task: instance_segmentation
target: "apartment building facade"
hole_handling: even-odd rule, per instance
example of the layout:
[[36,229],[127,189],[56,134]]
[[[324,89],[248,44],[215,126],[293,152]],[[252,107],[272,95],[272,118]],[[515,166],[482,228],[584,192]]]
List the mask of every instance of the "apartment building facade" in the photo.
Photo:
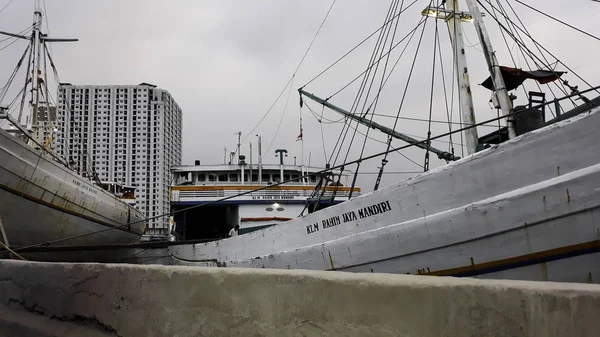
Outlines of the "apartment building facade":
[[[100,181],[113,182],[135,187],[136,207],[150,218],[168,213],[170,209],[169,190],[171,179],[170,167],[181,165],[182,155],[182,111],[168,91],[147,83],[136,85],[73,85],[69,83],[61,83],[58,88],[57,127],[55,150],[64,158],[83,176],[90,177],[95,174]],[[147,234],[154,235],[167,234],[168,218],[162,217],[149,221]]]

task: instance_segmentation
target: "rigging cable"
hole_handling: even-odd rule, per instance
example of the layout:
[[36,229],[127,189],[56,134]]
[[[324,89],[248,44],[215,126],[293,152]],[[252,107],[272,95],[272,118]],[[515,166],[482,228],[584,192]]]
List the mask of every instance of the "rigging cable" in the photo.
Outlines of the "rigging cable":
[[432,65],[431,85],[430,92],[429,117],[427,136],[427,141],[426,143],[427,147],[425,155],[424,163],[423,168],[426,173],[429,169],[429,152],[431,132],[431,123],[433,108],[434,89],[435,81],[435,71],[436,67],[437,47],[438,25],[438,20],[435,20],[434,43],[434,47]]
[[[367,110],[367,113],[373,106],[373,110],[371,112],[371,121],[373,120],[375,111],[378,103],[380,95],[383,89],[395,67],[396,63],[395,63],[386,79],[386,75],[390,54],[392,49],[392,44],[395,38],[398,26],[400,20],[398,19],[394,28],[394,32],[390,44],[390,48],[387,55],[379,88],[373,102],[372,102]],[[380,180],[381,180],[385,164],[388,162],[386,159],[382,159],[381,166],[378,176],[376,177],[375,190],[378,188]],[[351,189],[349,192],[349,199],[351,198],[353,190],[355,186],[358,174],[358,168],[361,162],[359,162],[353,179]],[[367,139],[369,134],[370,128],[368,128],[364,138],[363,145],[361,150],[360,157],[361,159],[363,157]],[[412,39],[416,30],[414,31],[406,46],[407,47]],[[403,0],[400,6],[401,11],[405,0]],[[406,49],[406,47],[399,56],[401,57]],[[391,137],[389,134],[388,139],[391,143]],[[402,154],[406,159],[410,159]],[[358,131],[358,124],[356,130],[354,131]]]
[[9,0],[9,2],[0,9],[0,13],[2,13],[13,1],[14,0]]
[[599,41],[600,41],[600,38],[596,36],[584,31],[565,22],[554,17],[526,4],[519,0],[514,1],[534,11],[547,17],[564,25],[579,32]]
[[256,129],[268,115],[279,100],[288,86],[292,82],[295,75],[305,59],[307,55],[328,17],[336,1],[337,0],[333,0],[331,5],[328,10],[320,25],[303,56],[297,66],[294,72],[275,100],[266,112],[259,121],[252,129],[242,140],[241,142],[244,142],[248,136],[252,135]]
[[[524,48],[521,45],[517,44],[527,66],[531,69],[527,56],[529,56],[537,68],[546,68],[550,69],[549,62],[545,55],[541,52],[540,48],[536,46],[545,63],[541,63],[541,67],[531,55],[534,53],[532,51],[526,48],[528,54],[526,55]],[[500,14],[503,16],[511,33],[519,38],[519,40],[524,46],[525,44],[524,40],[518,32],[514,31],[510,28],[516,26],[516,24],[510,20],[508,20],[508,15],[506,11],[499,0],[495,0],[498,4]],[[512,59],[512,54],[509,47],[505,37],[504,30],[501,28],[500,30],[505,41],[507,47]],[[552,83],[564,94],[567,94],[566,90],[555,82]],[[516,17],[527,32],[526,26],[522,22],[516,12],[513,11]],[[552,88],[550,84],[546,84],[551,93],[555,98],[557,97]],[[540,84],[535,80],[535,84],[540,92],[542,92]],[[520,85],[523,89],[526,98],[528,95],[524,85]],[[554,118],[555,115],[550,106],[549,110]],[[572,104],[576,106],[575,102],[571,100]],[[495,9],[493,6],[494,15],[495,17]],[[516,65],[513,58],[513,63]],[[490,0],[487,2],[491,4]]]
[[[412,76],[416,62],[420,49],[423,37],[429,16],[426,16],[424,22],[420,35],[415,53],[408,76],[407,80],[399,107],[397,111],[396,117],[399,117],[405,100],[408,89]],[[388,142],[387,146],[386,151],[390,149],[392,140],[391,137],[388,137]],[[396,118],[392,130],[395,131],[398,123],[399,118]],[[375,187],[378,188],[378,182],[381,181],[379,177],[377,181]],[[387,152],[384,156],[383,160],[387,160]],[[430,1],[430,6],[433,1]]]
[[[419,23],[391,48],[390,51],[395,49],[397,47],[408,38],[408,41],[396,62],[392,70],[394,70],[404,52],[408,46],[417,30],[425,21],[427,17],[423,17],[419,22]],[[348,83],[328,97],[330,99],[338,94],[349,86],[370,70],[370,67],[359,74],[353,79]],[[382,58],[388,56],[389,52],[387,52],[378,60],[374,63],[371,67],[380,62]],[[387,84],[387,78],[386,81]]]
[[290,97],[293,85],[293,80],[295,75],[292,76],[292,81],[289,86],[288,96],[287,97],[283,111],[276,130],[274,135],[272,139],[263,156],[267,155],[277,136],[281,126],[284,117],[286,112]]
[[[393,44],[396,35],[399,22],[399,17],[397,18],[390,44],[390,48],[387,54],[379,87],[374,103],[369,106],[364,114],[365,118],[371,111],[370,121],[371,123],[374,117],[372,113],[376,110],[379,100],[378,98],[383,88],[386,73]],[[364,101],[361,113],[364,112],[371,89],[375,80],[380,63],[378,63],[370,83],[367,95],[364,100]],[[355,186],[357,177],[357,172],[359,172],[360,166],[360,161],[357,165],[350,190],[348,199],[352,198],[352,190]],[[359,158],[363,157],[366,144],[370,130],[370,128],[367,128],[360,153]],[[385,39],[381,47],[380,56],[381,58],[384,51],[391,29],[391,25],[386,34]],[[350,143],[352,145],[356,134],[358,131],[358,121]],[[349,146],[343,162],[347,161],[352,146]],[[401,12],[405,1],[403,0],[399,7]],[[396,1],[396,7],[398,2]]]
[[[326,164],[327,160],[326,146],[325,144],[323,128],[323,123],[321,122],[323,118],[324,108],[326,107],[322,106],[321,117],[320,119],[316,119],[320,122],[320,126],[322,145],[324,157],[324,161]],[[309,112],[310,110],[312,115],[312,109],[309,108]]]
[[[356,95],[349,111],[350,113],[355,114],[365,89],[372,69],[373,63],[376,57],[379,46],[388,27],[386,24],[385,29],[379,31],[379,35],[374,48],[371,54],[366,70],[361,74],[362,80]],[[348,125],[354,122],[352,119],[346,119],[346,123],[342,128],[328,162],[331,163],[335,151],[335,159],[333,160],[334,166],[339,157],[345,140],[350,129]],[[384,22],[388,23],[393,22],[387,18],[389,18],[393,16],[394,5],[395,1],[392,1],[385,18]]]
[[[395,19],[395,17],[399,16],[402,12],[396,15],[386,22],[355,46],[335,61],[333,63],[318,74],[300,88],[304,88],[326,72],[333,67],[343,59],[367,41],[373,36],[385,27],[386,27],[391,20]],[[414,0],[411,4],[406,7],[405,10],[409,8],[414,4],[420,0]]]
[[[375,60],[382,42],[388,30],[387,24],[384,29],[380,31],[374,48],[368,63],[366,75],[364,75],[357,93],[350,109],[350,113],[355,114],[360,103],[361,98],[365,92],[366,86],[371,74],[373,62]],[[342,150],[344,142],[347,136],[351,126],[354,121],[351,119],[346,119],[327,164],[330,164],[335,152],[336,154],[333,163],[336,164]],[[398,0],[393,0],[391,3],[385,18],[383,22],[394,22],[388,19],[392,17],[395,12]],[[325,192],[324,188],[316,202],[315,209],[316,209]],[[348,147],[348,152],[350,151],[354,137],[356,133],[354,133]],[[343,168],[340,173],[340,178],[343,171]],[[332,193],[332,197],[334,197],[336,193]]]
[[[507,4],[516,18],[523,28],[525,33],[534,43],[534,45],[540,54],[543,58],[548,64],[547,69],[554,70],[549,67],[549,62],[548,60],[540,48],[533,39],[526,26],[520,18],[513,7],[509,1],[506,1]],[[561,87],[555,82],[553,82],[556,86],[563,94],[568,95],[567,89],[566,91],[565,87],[565,83],[562,81],[560,81]],[[502,5],[499,2],[499,7],[502,9],[504,17],[507,18],[508,14]],[[573,106],[577,106],[573,99],[569,99]],[[547,84],[555,98],[557,97],[551,89],[550,84]],[[512,23],[514,28],[517,24]],[[520,35],[517,31],[518,36],[522,39]],[[560,110],[560,103],[558,107]]]
[[[576,76],[580,80],[584,83],[591,88],[594,88],[589,82],[584,79],[578,74],[575,72],[563,62],[558,59],[557,57],[536,41],[519,27],[516,26],[514,27],[524,33],[531,38],[534,43],[541,48],[551,56],[559,63]],[[486,6],[482,4],[480,0],[477,1],[483,9],[493,17],[495,21],[499,24],[501,28],[511,35],[503,24],[499,22],[499,20],[493,16]],[[510,36],[518,43],[521,43],[514,36]],[[534,55],[543,65],[543,61],[536,56]],[[595,89],[596,92],[600,94],[600,90]],[[573,97],[571,94],[567,97]]]
[[[441,76],[443,92],[444,96],[444,100],[446,111],[448,131],[452,131],[452,124],[450,110],[448,103],[448,99],[445,80],[445,74],[443,64],[443,59],[441,42],[438,33],[436,33],[440,63]],[[455,154],[454,148],[451,146],[449,146],[448,152]],[[453,143],[452,136],[449,137],[450,144]],[[431,124],[434,121],[430,117],[428,122]],[[454,86],[451,84],[452,88]],[[437,31],[437,26],[436,29]]]

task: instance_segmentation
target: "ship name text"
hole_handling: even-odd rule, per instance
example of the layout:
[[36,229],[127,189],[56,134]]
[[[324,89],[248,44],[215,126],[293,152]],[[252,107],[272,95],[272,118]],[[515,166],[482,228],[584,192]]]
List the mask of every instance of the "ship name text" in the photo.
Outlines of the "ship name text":
[[80,181],[73,179],[72,182],[76,185],[78,189],[84,190],[94,194],[95,194],[99,193],[95,190],[91,188],[86,184],[82,184]]
[[334,227],[341,224],[366,218],[376,215],[388,212],[392,209],[389,201],[385,201],[380,203],[369,206],[348,212],[325,219],[306,226],[307,234],[311,234],[321,230],[329,228]]

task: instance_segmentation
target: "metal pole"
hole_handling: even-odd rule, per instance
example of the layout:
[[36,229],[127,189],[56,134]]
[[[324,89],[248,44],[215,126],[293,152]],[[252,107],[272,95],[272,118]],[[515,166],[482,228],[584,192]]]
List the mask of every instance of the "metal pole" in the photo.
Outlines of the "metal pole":
[[276,156],[278,155],[280,159],[280,182],[283,182],[284,180],[284,156],[287,156],[287,150],[283,149],[277,149],[276,151],[275,149]]
[[260,135],[256,135],[258,138],[258,177],[259,185],[262,185],[262,162],[261,137]]
[[249,173],[249,180],[251,186],[253,182],[252,176],[253,177],[252,159],[252,144],[250,141],[249,144],[250,151],[249,158],[249,167],[250,165]]
[[241,166],[241,185],[244,185],[245,183],[245,173],[244,166],[243,164],[239,165]]
[[[457,74],[458,89],[459,95],[459,102],[461,111],[463,127],[466,125],[472,125],[476,124],[471,90],[466,57],[464,46],[462,24],[461,20],[457,17],[459,9],[458,0],[447,0],[445,5],[446,9],[453,12],[448,21],[448,25],[452,42]],[[468,154],[475,153],[479,140],[477,128],[470,128],[464,132]]]
[[[477,0],[466,0],[475,25],[476,31],[479,38],[494,85],[496,97],[502,111],[505,116],[511,114],[513,110],[512,102],[509,97],[504,80],[502,76],[498,62],[488,34],[483,22],[483,20],[477,4]],[[509,116],[507,119],[507,125],[509,138],[513,138],[516,137],[516,132],[513,117]]]

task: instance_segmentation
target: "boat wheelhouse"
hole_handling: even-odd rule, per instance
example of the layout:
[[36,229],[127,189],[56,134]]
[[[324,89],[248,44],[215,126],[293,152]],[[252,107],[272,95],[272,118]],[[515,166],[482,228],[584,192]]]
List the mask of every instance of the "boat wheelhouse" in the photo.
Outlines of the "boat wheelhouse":
[[[339,204],[360,193],[360,189],[348,187],[347,183],[351,180],[351,172],[336,170],[321,174],[322,168],[291,165],[259,165],[247,165],[242,160],[239,164],[178,166],[172,169],[173,179],[171,190],[171,208],[176,212],[174,217],[178,239],[188,240],[225,238],[231,228],[240,225],[239,234],[243,234],[262,228],[272,226],[335,204]],[[280,185],[268,187],[282,181],[291,181]]]

